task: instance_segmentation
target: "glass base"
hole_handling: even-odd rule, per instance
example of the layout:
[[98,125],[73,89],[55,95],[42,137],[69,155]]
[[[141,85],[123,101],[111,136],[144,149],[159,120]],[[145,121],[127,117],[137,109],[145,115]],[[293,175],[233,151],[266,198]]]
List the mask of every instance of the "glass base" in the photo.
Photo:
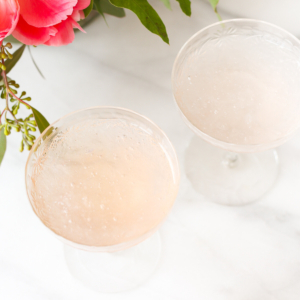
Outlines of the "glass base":
[[66,261],[69,269],[72,275],[84,284],[94,290],[105,293],[116,293],[132,289],[138,286],[151,276],[157,266],[160,257],[161,249],[161,243],[159,234],[157,232],[146,240],[133,247],[122,251],[110,253],[99,253],[84,251],[65,245],[64,248]]
[[195,190],[203,195],[210,200],[225,205],[244,205],[258,200],[273,186],[278,174],[278,159],[277,152],[273,150],[255,153],[232,153],[211,145],[195,135],[186,151],[185,162],[186,174]]

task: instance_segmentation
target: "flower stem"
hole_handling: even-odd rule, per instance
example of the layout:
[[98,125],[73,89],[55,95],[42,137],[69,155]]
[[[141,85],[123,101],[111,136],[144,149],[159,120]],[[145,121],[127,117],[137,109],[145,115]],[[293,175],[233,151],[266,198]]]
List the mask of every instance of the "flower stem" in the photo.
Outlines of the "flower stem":
[[15,99],[19,101],[30,108],[31,108],[31,106],[18,97],[10,90],[8,90],[8,93],[12,95]]

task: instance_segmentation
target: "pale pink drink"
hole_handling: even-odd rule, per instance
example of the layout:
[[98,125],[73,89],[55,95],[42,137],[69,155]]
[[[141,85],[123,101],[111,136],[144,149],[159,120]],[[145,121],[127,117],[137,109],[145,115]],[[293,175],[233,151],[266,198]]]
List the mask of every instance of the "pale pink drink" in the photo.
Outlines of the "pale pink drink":
[[[67,244],[83,250],[106,252],[120,251],[140,243],[156,231],[169,212],[177,195],[179,183],[179,170],[175,151],[164,133],[154,124],[146,118],[127,110],[108,107],[99,107],[76,112],[65,117],[50,126],[36,142],[29,156],[26,172],[26,182],[29,199],[35,213],[45,225]],[[130,284],[120,285],[121,290],[133,287],[144,278],[141,272],[153,269],[158,261],[153,250],[146,259],[146,265],[137,266],[133,261],[129,267],[139,269],[133,274],[134,278],[125,278]],[[105,284],[106,274],[101,280],[104,291],[110,283]],[[80,277],[86,268],[76,274]],[[119,288],[115,283],[114,291]],[[112,256],[112,264],[116,261]],[[94,258],[90,259],[93,265]],[[105,262],[110,260],[105,258]]]
[[217,34],[203,44],[203,46],[192,51],[178,75],[174,92],[177,103],[185,117],[197,128],[204,133],[220,141],[237,145],[256,145],[273,142],[280,139],[293,132],[300,125],[300,64],[297,60],[297,55],[288,43],[280,40],[276,40],[274,36],[257,31],[256,35],[253,28],[251,36],[247,30],[239,33],[227,32],[225,28],[223,33]]
[[300,126],[300,41],[286,31],[274,25],[257,20],[237,19],[213,24],[199,31],[184,44],[175,60],[172,76],[173,92],[176,103],[184,119],[190,128],[205,141],[195,137],[187,149],[185,166],[187,170],[187,175],[195,189],[210,200],[227,205],[237,205],[246,204],[257,200],[269,190],[275,181],[277,174],[278,157],[274,150],[269,150],[284,143]]

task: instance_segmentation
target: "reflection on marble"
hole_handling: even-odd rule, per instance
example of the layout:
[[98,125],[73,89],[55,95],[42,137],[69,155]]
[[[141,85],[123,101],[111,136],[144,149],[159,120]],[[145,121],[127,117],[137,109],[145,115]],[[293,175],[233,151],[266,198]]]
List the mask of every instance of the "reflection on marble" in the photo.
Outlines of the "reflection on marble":
[[[49,234],[32,212],[25,193],[24,174],[26,154],[18,154],[19,136],[14,133],[9,139],[9,150],[1,167],[0,176],[1,187],[0,208],[0,299],[15,300],[108,299],[179,300],[299,300],[300,290],[300,138],[299,134],[278,149],[281,166],[279,177],[274,187],[261,201],[245,207],[224,207],[207,201],[195,192],[183,173],[180,193],[171,214],[161,230],[163,241],[163,251],[160,264],[154,275],[141,287],[125,293],[100,295],[78,283],[69,273],[64,259],[62,243]],[[100,105],[113,105],[132,109],[152,119],[168,134],[178,153],[182,170],[184,170],[184,153],[193,136],[178,114],[172,99],[170,77],[173,61],[182,44],[194,33],[203,27],[217,20],[208,4],[200,1],[192,1],[194,15],[189,19],[179,11],[177,2],[173,1],[173,12],[166,10],[160,1],[153,1],[169,29],[171,46],[163,44],[159,38],[147,32],[139,23],[138,19],[128,11],[126,19],[107,17],[109,28],[101,19],[87,28],[88,35],[79,34],[74,44],[60,49],[44,47],[33,49],[33,55],[46,77],[46,81],[40,78],[27,53],[11,74],[32,97],[36,107],[52,122],[69,112],[86,107]]]

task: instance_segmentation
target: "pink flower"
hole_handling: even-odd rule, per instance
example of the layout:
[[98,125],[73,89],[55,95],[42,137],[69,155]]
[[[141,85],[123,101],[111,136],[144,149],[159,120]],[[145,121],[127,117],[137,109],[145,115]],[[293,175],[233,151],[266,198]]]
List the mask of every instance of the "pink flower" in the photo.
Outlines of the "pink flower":
[[11,33],[17,39],[21,42],[28,45],[36,45],[45,44],[51,46],[59,46],[71,43],[75,37],[73,28],[75,27],[83,31],[79,24],[77,23],[79,20],[84,18],[83,10],[89,5],[91,0],[0,0],[0,40]]
[[0,0],[0,46],[2,43],[3,39],[11,34],[15,28],[17,24],[19,17],[19,11],[20,9],[17,0]]

